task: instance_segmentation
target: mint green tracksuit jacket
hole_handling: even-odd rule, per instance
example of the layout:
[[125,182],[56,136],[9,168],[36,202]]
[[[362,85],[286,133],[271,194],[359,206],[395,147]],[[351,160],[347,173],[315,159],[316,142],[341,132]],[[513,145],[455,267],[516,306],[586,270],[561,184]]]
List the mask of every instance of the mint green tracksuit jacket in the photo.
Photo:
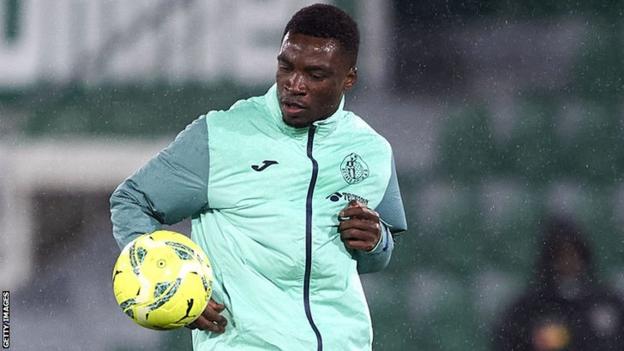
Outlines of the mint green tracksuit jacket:
[[[223,335],[194,329],[193,342],[194,350],[370,350],[372,343],[371,319],[358,273],[377,271],[387,266],[393,246],[392,234],[405,230],[406,223],[389,143],[356,115],[343,109],[344,100],[333,115],[306,128],[293,128],[283,123],[275,85],[265,95],[236,102],[228,111],[213,111],[191,123],[173,142],[116,189],[111,198],[111,215],[114,235],[121,248],[138,235],[150,232],[188,217],[192,217],[192,239],[202,247],[210,258],[214,270],[213,299],[227,307],[223,313],[229,322]],[[382,222],[382,241],[370,252],[347,250],[338,233],[339,213],[351,200],[359,200],[378,212]]]

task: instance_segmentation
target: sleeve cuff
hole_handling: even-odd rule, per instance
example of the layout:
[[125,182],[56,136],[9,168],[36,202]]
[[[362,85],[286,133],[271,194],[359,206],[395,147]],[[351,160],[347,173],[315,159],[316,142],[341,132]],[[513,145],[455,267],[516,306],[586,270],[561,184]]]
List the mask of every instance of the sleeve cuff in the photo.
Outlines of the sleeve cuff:
[[391,240],[390,235],[390,231],[387,225],[382,221],[380,221],[380,229],[381,227],[380,239],[372,250],[365,252],[368,254],[377,254],[387,250],[388,248],[388,241]]

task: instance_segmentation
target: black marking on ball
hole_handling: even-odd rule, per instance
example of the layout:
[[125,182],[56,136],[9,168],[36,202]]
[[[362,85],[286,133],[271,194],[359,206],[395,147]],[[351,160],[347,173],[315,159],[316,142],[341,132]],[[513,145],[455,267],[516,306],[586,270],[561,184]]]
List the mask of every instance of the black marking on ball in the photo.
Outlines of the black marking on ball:
[[183,260],[189,260],[193,258],[195,256],[197,256],[194,250],[188,246],[177,242],[170,241],[166,241],[165,244],[172,247],[176,253],[179,258]]
[[135,305],[137,303],[136,302],[135,298],[130,298],[120,303],[120,306],[123,312],[131,318],[134,318],[134,313],[131,307]]
[[171,284],[170,282],[160,282],[155,285],[154,292],[154,298],[157,298],[165,292],[166,290]]
[[187,307],[185,315],[177,321],[175,322],[177,323],[188,317],[194,303],[194,299],[193,298],[189,298],[191,299],[187,300]]
[[200,276],[201,278],[202,283],[205,291],[209,291],[210,288],[208,282],[205,277],[206,276]]
[[148,310],[148,311],[152,311],[160,307],[166,303],[177,291],[181,283],[182,278],[177,278],[168,291],[156,300],[151,304],[147,306]]
[[189,260],[193,257],[188,252],[175,248],[174,249],[174,250],[179,258],[183,260]]
[[131,298],[126,300],[121,303],[120,302],[120,307],[124,310],[136,304],[136,300],[135,298]]
[[115,280],[118,274],[122,273],[122,271],[120,270],[116,270],[114,273],[112,281],[113,281],[113,285],[115,282]]
[[139,273],[139,268],[135,253],[136,251],[136,243],[137,242],[133,243],[129,250],[129,257],[131,265],[133,269],[133,271],[137,276]]
[[146,249],[142,247],[138,247],[136,251],[137,258],[138,264],[142,264],[144,260],[146,253],[147,255],[147,251]]

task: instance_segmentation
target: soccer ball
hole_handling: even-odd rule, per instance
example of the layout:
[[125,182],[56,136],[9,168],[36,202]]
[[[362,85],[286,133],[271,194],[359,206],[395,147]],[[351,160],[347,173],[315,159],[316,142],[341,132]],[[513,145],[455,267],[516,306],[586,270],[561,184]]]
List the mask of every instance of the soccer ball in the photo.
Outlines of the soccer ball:
[[198,245],[184,235],[169,231],[162,230],[140,236],[128,244],[122,251],[114,266],[112,280],[115,297],[123,312],[140,325],[151,329],[164,330],[181,327],[194,321],[204,310],[210,298],[212,290],[212,271],[208,258]]

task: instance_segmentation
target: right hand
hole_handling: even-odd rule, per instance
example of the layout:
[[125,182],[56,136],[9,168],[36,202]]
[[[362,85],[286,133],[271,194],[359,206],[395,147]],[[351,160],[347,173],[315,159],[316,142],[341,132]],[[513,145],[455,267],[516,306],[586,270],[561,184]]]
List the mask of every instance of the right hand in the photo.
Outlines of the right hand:
[[194,321],[186,326],[191,329],[197,329],[204,330],[220,334],[224,332],[227,324],[227,319],[219,314],[224,310],[225,306],[216,302],[212,299],[210,299],[205,309],[199,317]]
[[355,250],[360,250],[369,252],[375,248],[381,239],[381,226],[378,212],[370,209],[365,205],[355,200],[351,200],[348,204],[346,208],[341,211],[338,216],[340,221],[339,228],[341,235],[341,239],[347,248]]

